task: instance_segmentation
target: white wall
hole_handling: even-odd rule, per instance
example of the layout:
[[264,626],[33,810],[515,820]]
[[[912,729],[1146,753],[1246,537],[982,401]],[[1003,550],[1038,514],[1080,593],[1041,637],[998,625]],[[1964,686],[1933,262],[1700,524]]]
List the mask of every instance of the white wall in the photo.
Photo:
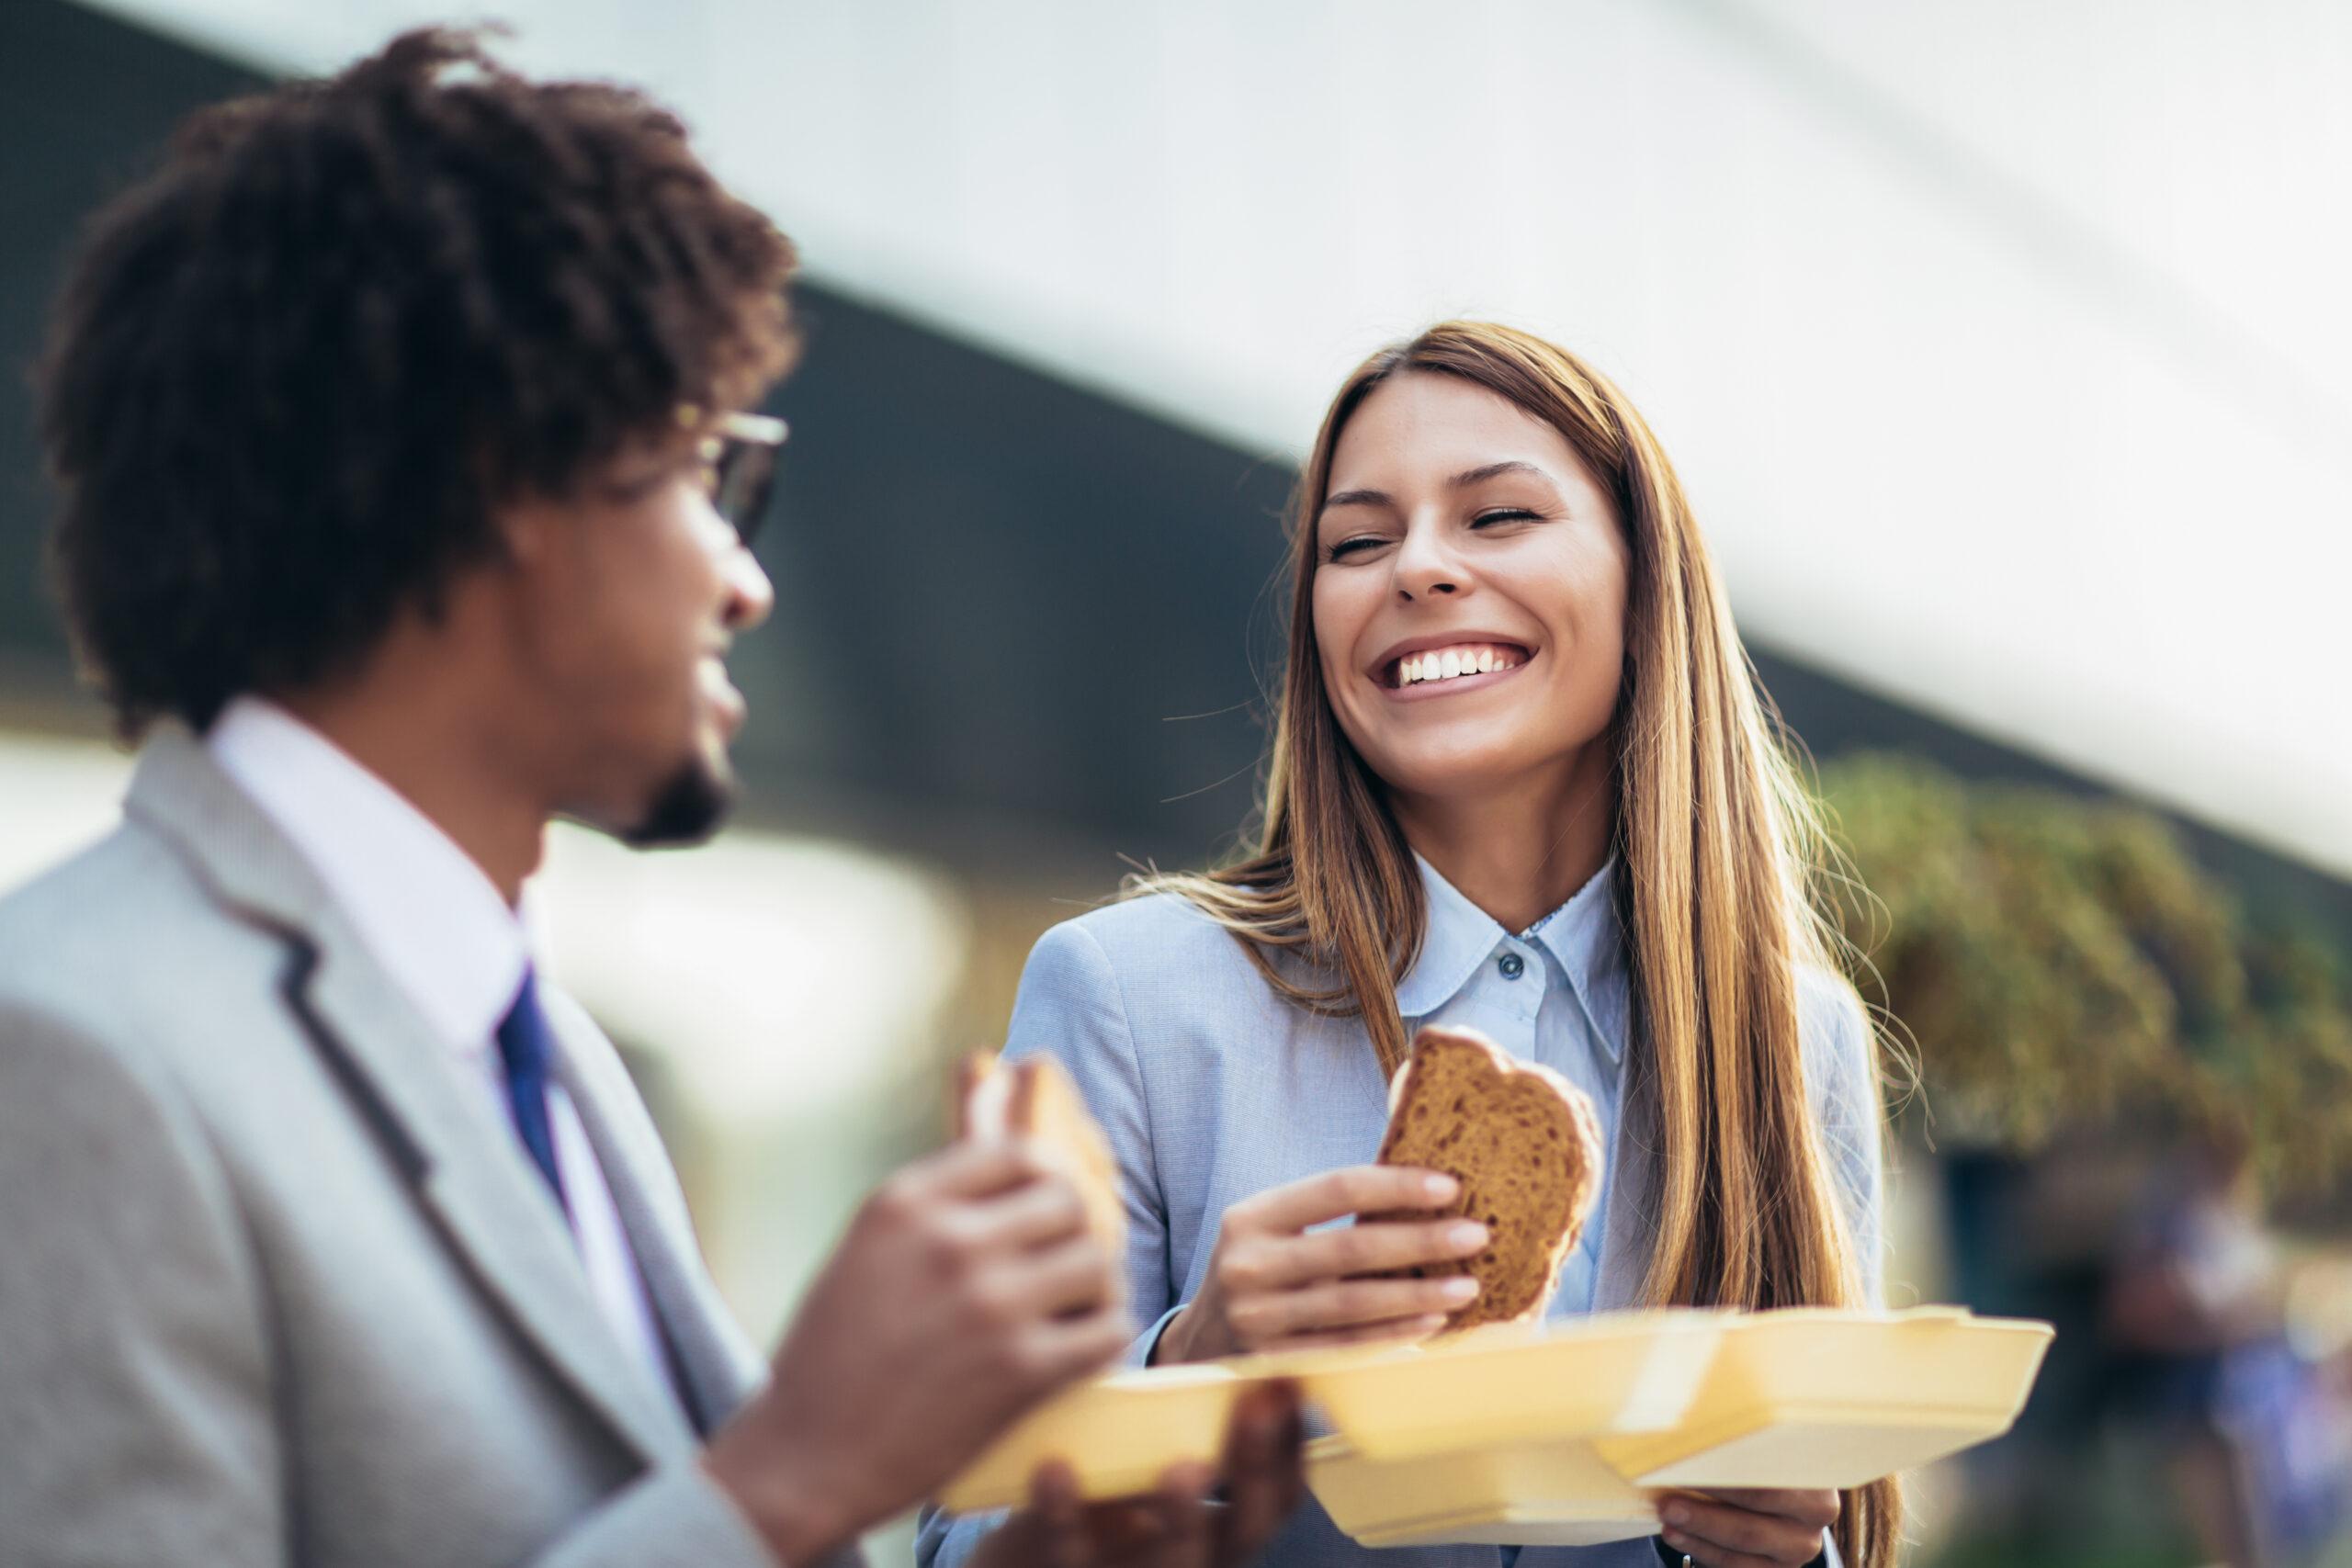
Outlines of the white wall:
[[[2352,741],[2336,687],[2352,660],[2352,398],[2340,367],[2352,356],[2352,9],[2332,0],[1761,0],[1210,1],[1105,6],[1087,0],[506,0],[525,63],[642,80],[684,110],[724,172],[776,213],[823,279],[1261,450],[1295,452],[1340,375],[1375,344],[1446,312],[1493,314],[1543,329],[1593,356],[1634,392],[1690,479],[1751,632],[1789,653],[2326,864],[2352,872]],[[110,0],[108,4],[262,62],[322,69],[447,6],[397,0]]]

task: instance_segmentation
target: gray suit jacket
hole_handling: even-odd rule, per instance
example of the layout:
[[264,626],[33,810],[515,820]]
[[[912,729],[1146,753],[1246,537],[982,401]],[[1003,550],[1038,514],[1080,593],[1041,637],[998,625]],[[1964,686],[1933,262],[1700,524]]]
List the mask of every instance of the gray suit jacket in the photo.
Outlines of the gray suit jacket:
[[150,1564],[769,1568],[765,1547],[696,1463],[701,1441],[756,1385],[763,1368],[731,1325],[700,1262],[672,1169],[613,1049],[575,1005],[548,994],[565,1075],[642,1266],[689,1409],[620,1343],[596,1308],[567,1230],[514,1137],[366,951],[306,863],[192,739],[175,731],[142,754],[118,831],[0,904],[0,1563]]

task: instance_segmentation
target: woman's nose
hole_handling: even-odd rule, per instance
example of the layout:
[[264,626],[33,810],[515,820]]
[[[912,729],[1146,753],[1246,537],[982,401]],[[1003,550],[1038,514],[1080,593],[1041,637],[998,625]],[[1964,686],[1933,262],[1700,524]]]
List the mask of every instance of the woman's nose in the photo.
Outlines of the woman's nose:
[[1408,525],[1395,559],[1394,581],[1400,596],[1407,600],[1460,592],[1465,578],[1460,563],[1453,554],[1438,520],[1415,518]]

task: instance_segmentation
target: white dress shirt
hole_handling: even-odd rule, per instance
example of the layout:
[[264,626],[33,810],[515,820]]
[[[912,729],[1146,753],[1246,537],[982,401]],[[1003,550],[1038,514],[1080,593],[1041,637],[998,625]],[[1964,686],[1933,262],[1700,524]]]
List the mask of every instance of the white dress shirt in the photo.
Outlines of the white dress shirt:
[[[310,727],[274,704],[248,696],[233,700],[206,735],[207,750],[308,859],[382,967],[416,1007],[513,1139],[517,1158],[529,1158],[513,1122],[495,1035],[533,961],[527,927],[470,857],[404,797]],[[659,1329],[617,1211],[575,1109],[560,1085],[548,1084],[549,1111],[558,1170],[571,1207],[571,1224],[593,1296],[621,1343],[647,1364],[660,1387],[675,1393]]]

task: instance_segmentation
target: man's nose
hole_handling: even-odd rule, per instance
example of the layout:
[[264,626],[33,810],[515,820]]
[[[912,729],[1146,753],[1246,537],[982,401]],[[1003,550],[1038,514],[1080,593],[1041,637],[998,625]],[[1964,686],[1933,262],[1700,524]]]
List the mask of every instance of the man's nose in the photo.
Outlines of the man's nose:
[[762,624],[775,609],[775,590],[770,580],[748,547],[734,541],[728,548],[722,561],[723,584],[727,597],[721,618],[730,631],[746,631]]

